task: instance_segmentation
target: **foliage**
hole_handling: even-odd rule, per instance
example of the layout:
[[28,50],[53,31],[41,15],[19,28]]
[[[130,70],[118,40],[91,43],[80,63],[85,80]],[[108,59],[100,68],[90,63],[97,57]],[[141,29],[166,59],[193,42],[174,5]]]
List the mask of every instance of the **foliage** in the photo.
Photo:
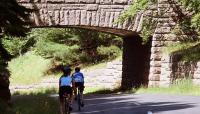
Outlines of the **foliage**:
[[123,12],[120,16],[116,21],[117,22],[123,22],[127,20],[127,19],[132,17],[136,15],[136,13],[142,10],[145,10],[147,8],[148,4],[148,0],[134,0],[131,6],[129,6],[127,10]]
[[[26,34],[24,33],[28,31],[28,25],[31,23],[28,23],[29,19],[29,14],[31,11],[31,10],[19,5],[16,0],[0,0],[0,67],[1,74],[0,72],[0,87],[8,90],[9,92],[9,72],[7,68],[7,63],[12,57],[4,47],[2,43],[2,38],[3,34],[5,34],[15,36],[22,36]],[[8,97],[6,98],[2,98],[2,95],[0,99],[4,99],[7,103],[7,100],[10,100],[9,96],[10,96],[8,91],[7,93],[2,91],[1,90],[1,94],[3,94]],[[3,113],[1,110],[0,112]],[[1,102],[0,104],[2,104]],[[7,112],[6,114],[8,114]]]
[[112,45],[108,47],[103,46],[99,46],[97,49],[97,53],[100,55],[101,59],[105,60],[106,59],[110,59],[110,60],[115,58],[119,56],[121,51],[119,48],[119,47]]
[[132,4],[132,5],[129,6],[128,9],[123,12],[115,22],[116,23],[122,23],[127,20],[132,20],[134,19],[131,19],[135,17],[137,13],[140,13],[142,20],[143,18],[142,23],[142,27],[140,31],[139,32],[140,35],[143,39],[143,43],[147,43],[150,37],[151,37],[155,30],[157,24],[156,24],[157,22],[153,19],[153,15],[149,16],[151,15],[146,15],[146,12],[149,8],[151,3],[152,4],[156,4],[157,2],[157,0],[134,0]]
[[[74,65],[72,64],[83,63],[94,63],[102,60],[103,59],[109,59],[114,57],[105,56],[108,58],[103,58],[98,54],[97,49],[100,45],[102,45],[108,48],[112,45],[115,45],[121,49],[122,47],[122,38],[112,35],[98,32],[89,30],[79,29],[63,29],[51,28],[49,29],[34,29],[29,33],[28,33],[27,37],[15,38],[16,37],[5,36],[3,39],[4,46],[11,54],[15,56],[19,55],[23,55],[26,51],[31,50],[35,50],[36,53],[45,58],[52,58],[58,62],[58,63],[67,64]],[[112,54],[109,55],[112,56]]]
[[27,25],[31,24],[29,22],[28,24],[29,18],[29,17],[31,10],[26,8],[25,7],[18,4],[16,0],[1,0],[0,3],[0,33],[2,33],[2,32],[9,35],[14,35],[18,36],[25,35],[25,33],[28,29],[27,30]]
[[151,17],[145,17],[143,21],[142,29],[140,33],[140,35],[142,38],[143,44],[147,43],[151,37],[154,32],[157,25],[157,21],[155,20]]
[[196,28],[196,29],[200,35],[199,31],[200,33],[200,13],[196,13],[198,14],[194,15],[191,21],[192,21],[192,27]]
[[182,51],[196,46],[200,44],[199,40],[198,42],[182,42],[170,44],[169,43],[168,47],[163,48],[163,50],[162,51],[167,54],[174,53],[178,51]]
[[180,3],[186,7],[188,11],[192,12],[193,16],[192,14],[191,21],[191,27],[193,27],[193,29],[197,30],[195,31],[199,33],[200,31],[200,1],[198,0],[179,0]]
[[[28,33],[26,37],[16,38],[18,37],[4,36],[2,39],[4,46],[12,55],[16,57],[16,58],[12,60],[9,64],[9,68],[11,72],[11,83],[14,84],[19,84],[19,83],[23,84],[36,83],[41,79],[43,75],[48,75],[56,73],[60,70],[60,66],[65,65],[70,65],[75,66],[73,65],[81,64],[88,65],[98,63],[102,61],[114,59],[120,53],[122,46],[122,38],[108,34],[96,32],[88,30],[76,29],[63,29],[52,28],[48,29],[34,29],[29,33]],[[97,52],[101,49],[101,53]],[[103,53],[104,50],[107,53]],[[31,81],[30,77],[33,77]],[[99,47],[102,46],[103,48]]]
[[10,54],[14,56],[19,55],[21,55],[29,50],[30,47],[34,45],[35,42],[34,39],[29,38],[27,37],[19,37],[21,38],[9,36],[4,36],[6,37],[2,38],[2,42],[5,48]]

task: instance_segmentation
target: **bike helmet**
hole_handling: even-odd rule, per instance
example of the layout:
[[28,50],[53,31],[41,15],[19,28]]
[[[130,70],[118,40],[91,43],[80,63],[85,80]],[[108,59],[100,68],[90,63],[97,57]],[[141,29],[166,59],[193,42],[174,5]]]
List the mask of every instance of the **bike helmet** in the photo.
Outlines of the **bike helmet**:
[[69,67],[64,67],[63,69],[63,73],[66,73],[67,74],[71,72],[71,68]]

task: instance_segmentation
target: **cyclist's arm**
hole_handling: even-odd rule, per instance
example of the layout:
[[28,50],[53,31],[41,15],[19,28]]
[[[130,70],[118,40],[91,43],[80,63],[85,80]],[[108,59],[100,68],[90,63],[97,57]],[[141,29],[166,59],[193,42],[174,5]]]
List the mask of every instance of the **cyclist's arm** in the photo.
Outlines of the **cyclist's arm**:
[[75,89],[76,89],[75,86],[75,82],[73,78],[72,81],[72,88]]
[[61,81],[59,78],[59,86],[60,88]]
[[81,75],[83,79],[83,84],[84,82],[84,76],[82,72]]

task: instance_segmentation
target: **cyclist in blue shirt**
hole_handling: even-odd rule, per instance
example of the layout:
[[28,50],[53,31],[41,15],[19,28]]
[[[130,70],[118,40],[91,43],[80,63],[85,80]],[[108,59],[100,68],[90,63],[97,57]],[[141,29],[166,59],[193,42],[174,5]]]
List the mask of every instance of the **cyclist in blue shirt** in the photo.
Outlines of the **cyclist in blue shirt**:
[[81,106],[84,106],[83,99],[84,84],[84,77],[83,73],[80,72],[80,67],[76,67],[75,70],[75,71],[72,75],[73,81],[75,82],[74,91],[75,99],[76,101],[77,91],[78,86],[80,88],[80,92],[81,96],[80,94],[82,101],[81,99],[82,103],[81,101]]
[[65,67],[64,69],[63,67],[63,75],[60,77],[59,82],[59,92],[60,106],[61,114],[63,114],[63,111],[62,113],[64,106],[64,98],[63,96],[66,92],[66,94],[70,94],[70,110],[72,110],[72,98],[73,100],[72,96],[73,98],[72,94],[73,96],[72,88],[74,85],[72,78],[70,75],[71,73],[71,69],[69,67]]

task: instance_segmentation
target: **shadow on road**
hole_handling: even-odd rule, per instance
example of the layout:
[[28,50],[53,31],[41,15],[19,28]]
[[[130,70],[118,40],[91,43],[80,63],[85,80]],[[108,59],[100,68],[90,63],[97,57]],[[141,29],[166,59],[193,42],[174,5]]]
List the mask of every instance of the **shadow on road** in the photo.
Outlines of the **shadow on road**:
[[[158,96],[151,95],[151,98],[147,95],[125,94],[86,94],[84,98],[85,106],[81,112],[78,111],[77,104],[78,103],[74,102],[72,114],[147,114],[147,111],[151,111],[155,114],[166,111],[175,111],[185,109],[189,109],[195,107],[199,104],[191,103],[186,103],[181,101],[177,101],[171,102],[173,100],[167,100],[171,97],[169,97],[162,99],[157,99],[157,97],[161,97],[162,98],[162,96],[156,95]],[[20,94],[13,96],[13,113],[11,114],[59,114],[59,110],[58,105],[59,105],[58,96],[54,90],[50,90],[37,94],[32,93],[30,94]]]
[[81,113],[75,110],[72,114],[147,114],[147,111],[152,111],[153,113],[167,111],[178,110],[195,107],[195,104],[188,104],[176,102],[161,102],[163,101],[157,102],[150,102],[140,101],[140,99],[135,98],[134,95],[111,95],[104,95],[100,94],[102,95],[88,95],[85,97],[85,101],[86,105]]

